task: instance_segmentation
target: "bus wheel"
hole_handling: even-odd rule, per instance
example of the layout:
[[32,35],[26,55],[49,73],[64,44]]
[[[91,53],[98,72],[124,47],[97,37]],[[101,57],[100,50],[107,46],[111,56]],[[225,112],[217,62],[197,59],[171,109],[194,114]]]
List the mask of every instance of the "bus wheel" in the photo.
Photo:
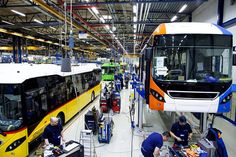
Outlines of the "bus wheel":
[[95,94],[93,90],[91,97],[91,101],[92,103],[95,99]]
[[65,118],[63,113],[61,111],[57,116],[58,119],[59,117],[59,121],[62,126],[64,126],[65,122]]

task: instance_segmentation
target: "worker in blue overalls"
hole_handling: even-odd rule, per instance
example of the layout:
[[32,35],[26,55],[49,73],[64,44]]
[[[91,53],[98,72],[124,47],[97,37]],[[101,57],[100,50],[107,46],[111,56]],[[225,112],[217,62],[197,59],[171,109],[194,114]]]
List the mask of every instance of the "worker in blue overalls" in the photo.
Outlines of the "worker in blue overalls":
[[160,150],[163,145],[163,141],[168,141],[169,137],[170,137],[170,133],[167,131],[166,131],[161,134],[154,132],[151,134],[142,142],[141,151],[144,156],[145,157],[152,157],[160,155]]
[[191,127],[187,122],[186,117],[182,115],[182,116],[179,117],[179,121],[175,123],[172,125],[170,133],[172,137],[173,137],[175,141],[173,147],[177,147],[186,146],[188,145],[188,141],[192,138],[192,131]]

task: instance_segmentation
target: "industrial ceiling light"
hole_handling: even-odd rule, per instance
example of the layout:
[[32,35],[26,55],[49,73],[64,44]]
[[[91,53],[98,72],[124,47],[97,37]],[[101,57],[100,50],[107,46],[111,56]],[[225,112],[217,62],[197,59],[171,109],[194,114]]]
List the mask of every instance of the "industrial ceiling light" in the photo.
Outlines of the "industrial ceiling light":
[[137,5],[135,5],[137,4],[133,5],[133,13],[136,14],[137,12]]
[[26,30],[31,31],[31,29],[25,27],[21,27]]
[[5,29],[0,28],[0,32],[7,33],[5,32],[9,32]]
[[43,22],[38,20],[39,19],[34,19],[34,21],[40,24],[45,24]]
[[35,39],[42,42],[46,41],[43,39]]
[[134,16],[133,19],[134,22],[137,22],[137,16]]
[[33,39],[31,40],[35,39],[35,37],[27,35],[28,36],[24,36],[28,39]]
[[177,18],[176,14],[175,17],[174,15],[171,19],[171,22],[175,21]]
[[99,12],[96,7],[93,7],[91,8],[94,13],[98,15],[99,13]]
[[11,11],[21,16],[25,17],[26,15],[25,14],[18,11],[12,9]]
[[22,37],[23,35],[23,34],[15,32],[11,33],[9,33],[13,35]]
[[106,30],[107,29],[110,29],[109,25],[105,25]]
[[15,25],[13,23],[3,20],[2,21],[2,22],[10,25]]
[[187,6],[188,5],[184,4],[179,11],[179,13],[183,12],[186,8]]
[[102,18],[106,20],[108,20],[112,19],[112,16],[110,15],[102,15]]
[[105,23],[105,20],[101,17],[99,18],[102,23]]
[[57,29],[51,26],[50,27],[51,29],[55,30]]

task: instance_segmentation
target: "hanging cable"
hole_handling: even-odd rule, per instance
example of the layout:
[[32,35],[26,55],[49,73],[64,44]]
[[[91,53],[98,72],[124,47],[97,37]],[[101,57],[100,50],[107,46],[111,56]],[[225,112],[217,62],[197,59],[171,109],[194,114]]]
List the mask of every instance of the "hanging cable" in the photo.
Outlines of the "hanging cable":
[[65,43],[67,43],[66,39],[67,40],[66,36],[67,34],[67,20],[66,11],[67,5],[65,1],[64,4],[64,15],[65,29],[65,34],[64,39],[65,45],[64,43],[65,47],[67,44]]

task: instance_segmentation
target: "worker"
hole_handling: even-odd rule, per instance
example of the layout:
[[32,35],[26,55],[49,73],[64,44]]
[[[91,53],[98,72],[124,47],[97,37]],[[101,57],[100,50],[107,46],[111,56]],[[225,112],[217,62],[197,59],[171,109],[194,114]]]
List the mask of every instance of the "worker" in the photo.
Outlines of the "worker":
[[53,144],[55,146],[59,146],[61,143],[61,139],[64,142],[65,141],[63,137],[62,130],[63,130],[62,126],[59,122],[59,119],[56,117],[51,117],[50,119],[50,123],[45,129],[43,135],[43,137],[45,141],[45,145]]
[[173,147],[186,146],[188,145],[188,141],[192,138],[192,131],[191,127],[187,122],[186,117],[182,115],[182,116],[179,117],[179,121],[175,123],[172,125],[170,133],[172,137],[173,137],[175,141]]
[[155,157],[160,155],[160,150],[163,145],[163,141],[168,141],[169,136],[170,138],[170,133],[167,131],[166,131],[161,134],[154,132],[151,134],[142,142],[141,151],[144,157]]

